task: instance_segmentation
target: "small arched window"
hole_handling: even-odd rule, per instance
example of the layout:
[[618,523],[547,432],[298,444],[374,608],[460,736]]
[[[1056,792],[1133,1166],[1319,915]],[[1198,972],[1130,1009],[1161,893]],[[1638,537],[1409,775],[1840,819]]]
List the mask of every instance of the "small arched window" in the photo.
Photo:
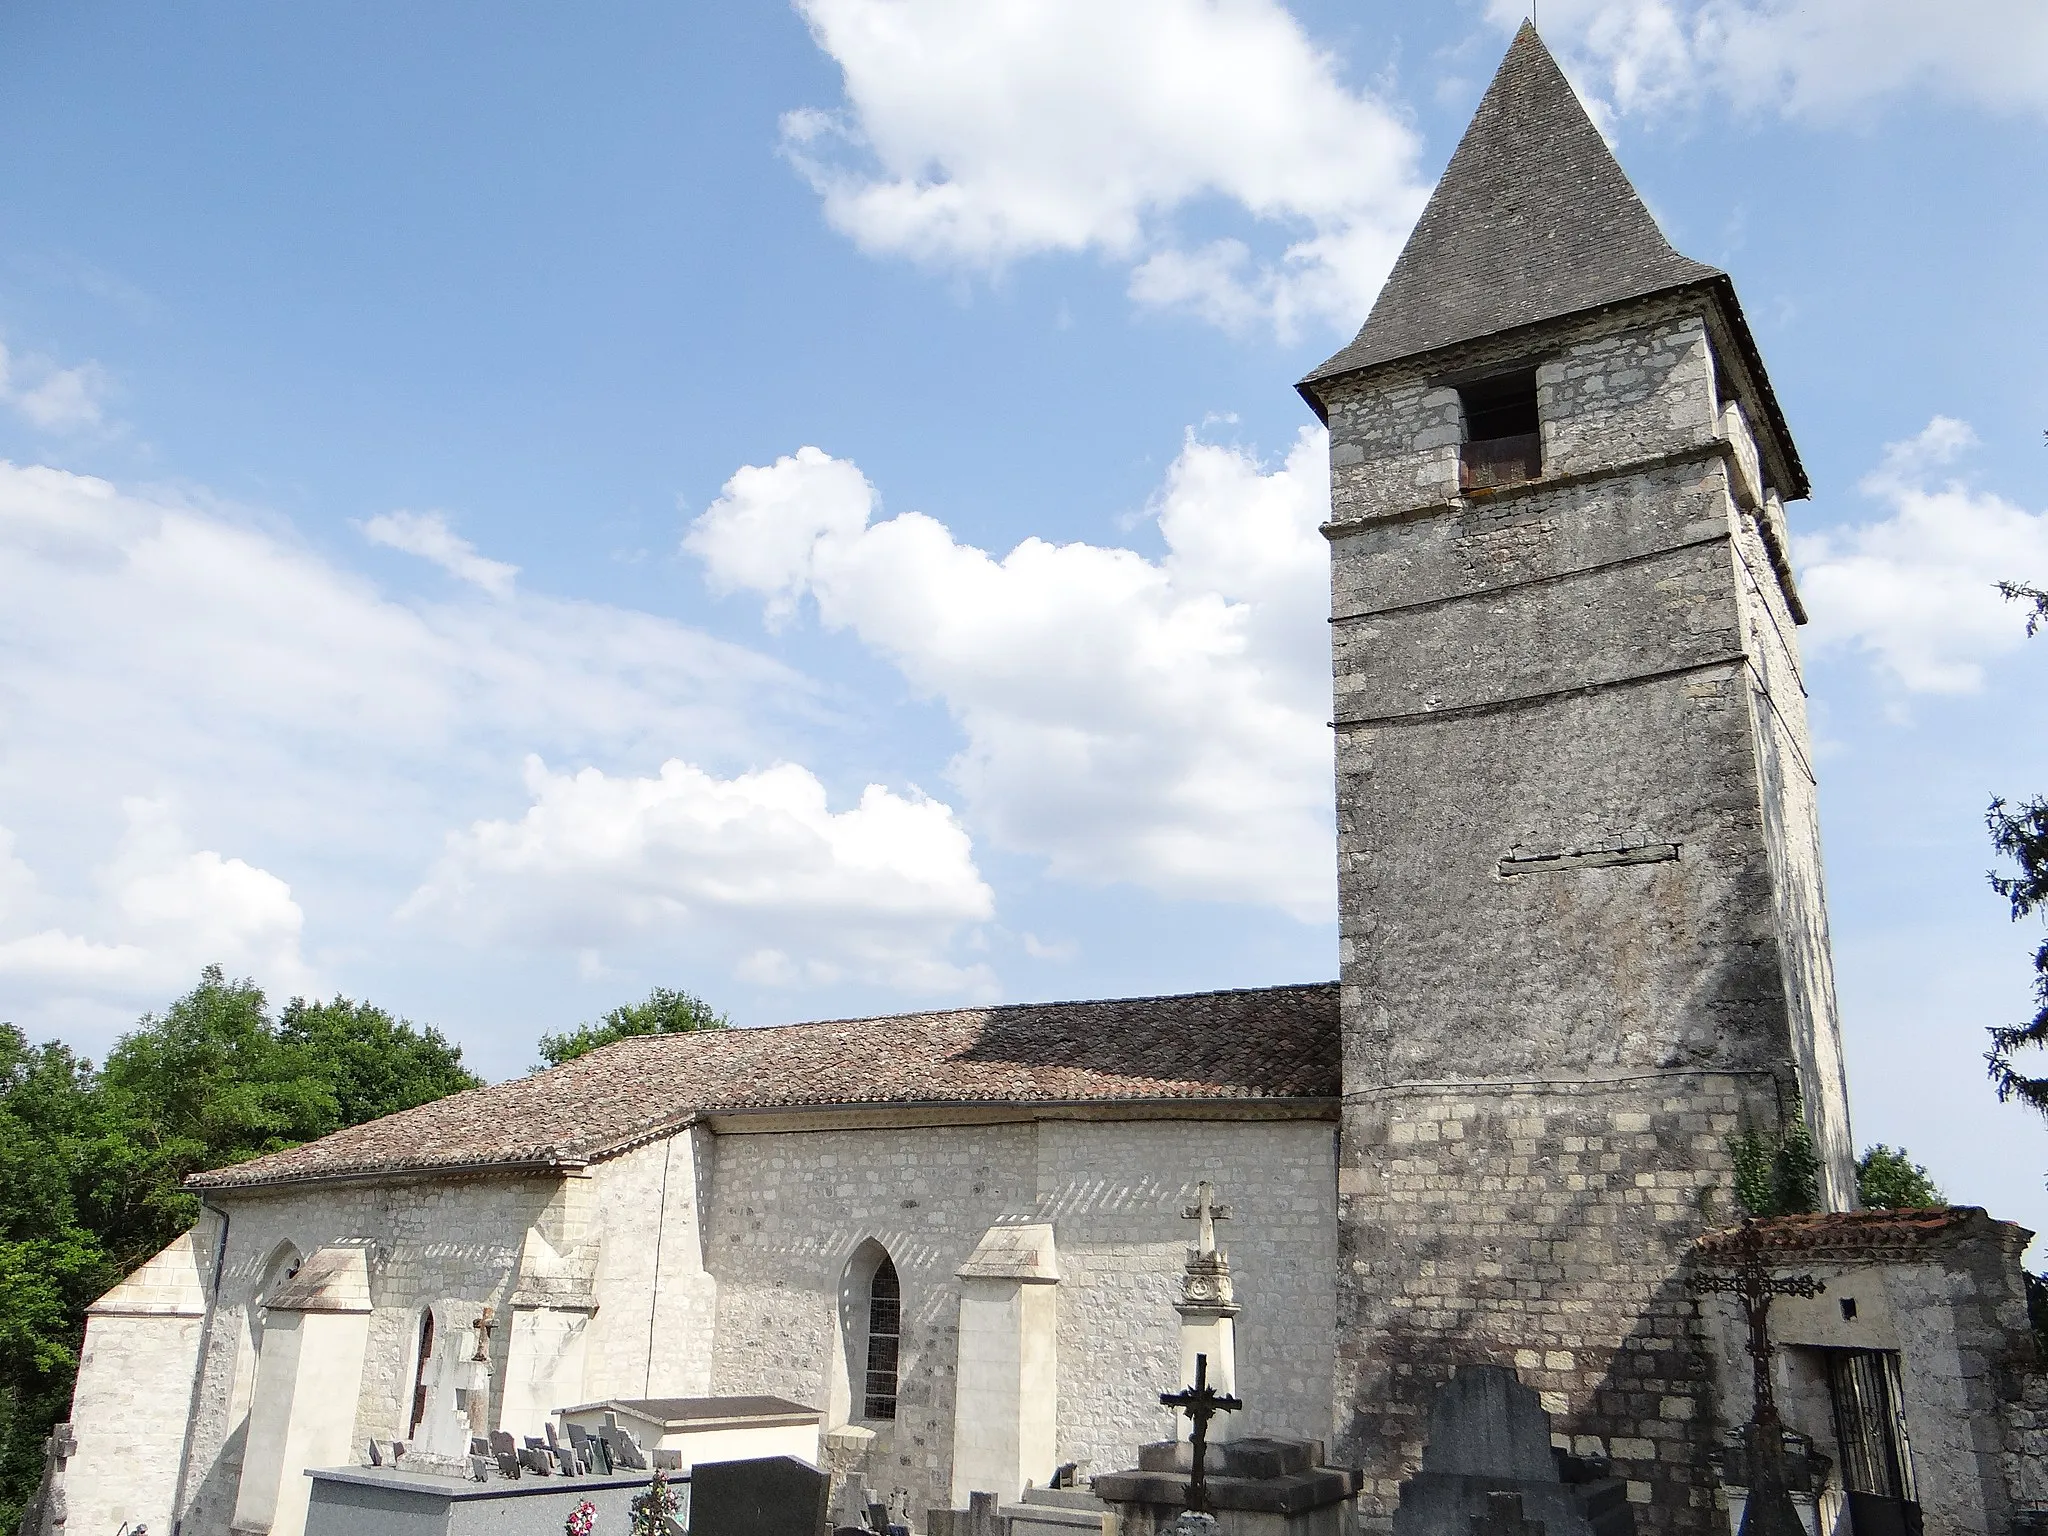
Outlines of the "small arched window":
[[896,1417],[900,1332],[901,1304],[899,1279],[892,1261],[884,1255],[869,1282],[864,1398],[864,1416],[870,1419],[892,1420]]

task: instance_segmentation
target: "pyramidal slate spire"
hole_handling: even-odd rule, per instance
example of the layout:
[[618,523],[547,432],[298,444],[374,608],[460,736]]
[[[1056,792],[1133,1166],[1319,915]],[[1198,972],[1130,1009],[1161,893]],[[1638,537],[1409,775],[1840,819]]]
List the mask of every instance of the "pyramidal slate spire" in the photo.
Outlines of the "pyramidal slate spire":
[[1684,257],[1670,246],[1532,25],[1524,22],[1355,341],[1309,375],[1303,384],[1669,288],[1723,276],[1717,269]]

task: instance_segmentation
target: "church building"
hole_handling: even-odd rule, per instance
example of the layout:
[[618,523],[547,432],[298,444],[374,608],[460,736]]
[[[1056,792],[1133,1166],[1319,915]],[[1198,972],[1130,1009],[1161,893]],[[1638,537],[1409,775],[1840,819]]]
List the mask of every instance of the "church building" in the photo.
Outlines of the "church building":
[[808,1412],[815,1459],[900,1500],[915,1522],[987,1490],[1007,1502],[1074,1462],[1084,1483],[1174,1432],[1158,1394],[1183,1384],[1176,1296],[1199,1220],[1227,1253],[1237,1298],[1235,1387],[1252,1433],[1324,1441],[1329,1463],[1361,1473],[1354,1527],[1388,1531],[1441,1388],[1462,1365],[1506,1366],[1540,1395],[1561,1448],[1612,1466],[1640,1532],[1730,1531],[1730,1437],[1751,1412],[1751,1371],[1733,1305],[1687,1286],[1738,1222],[1736,1145],[1811,1138],[1821,1212],[1765,1222],[1773,1261],[1826,1276],[1827,1292],[1774,1310],[1779,1409],[1827,1462],[1809,1501],[1825,1531],[2009,1532],[2048,1502],[2048,1394],[2036,1370],[2019,1257],[2030,1234],[1978,1211],[1858,1212],[1786,510],[1808,479],[1729,277],[1669,245],[1536,34],[1522,28],[1357,338],[1297,386],[1330,433],[1333,699],[1341,936],[1337,981],[1196,995],[981,1008],[640,1039],[193,1179],[201,1222],[93,1308],[65,1455],[70,1531],[301,1536],[309,1466],[360,1461],[366,1441],[418,1441],[432,1391],[462,1362],[490,1428],[535,1436],[564,1409],[765,1398]]

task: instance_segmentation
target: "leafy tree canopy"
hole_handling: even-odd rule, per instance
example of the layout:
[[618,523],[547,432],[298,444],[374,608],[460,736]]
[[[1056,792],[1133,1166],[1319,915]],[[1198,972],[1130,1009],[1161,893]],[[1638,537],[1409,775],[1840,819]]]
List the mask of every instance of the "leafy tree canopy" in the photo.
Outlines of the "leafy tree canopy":
[[602,1047],[633,1036],[730,1028],[730,1018],[692,994],[657,986],[641,1003],[620,1005],[593,1022],[587,1022],[563,1033],[543,1033],[537,1047],[547,1067],[558,1066]]
[[[2048,799],[2037,796],[2016,806],[1995,798],[1987,811],[1987,825],[1995,852],[2011,860],[2013,873],[1992,872],[1988,878],[1993,888],[2008,901],[2012,918],[2018,922],[2048,901]],[[2025,1074],[2016,1061],[2015,1052],[2048,1044],[2048,938],[2034,952],[2034,993],[2037,1006],[2032,1018],[2023,1024],[1991,1028],[1992,1048],[1985,1054],[1989,1072],[2001,1100],[2016,1098],[2048,1114],[2048,1076]]]
[[199,1201],[181,1188],[187,1174],[244,1160],[480,1084],[445,1037],[362,1002],[293,1000],[273,1019],[261,989],[208,966],[194,989],[120,1039],[99,1069],[57,1042],[34,1046],[12,1025],[0,1024],[0,1528],[12,1529],[41,1476],[41,1440],[68,1409],[86,1306],[197,1219]]
[[1924,1166],[1914,1163],[1905,1148],[1895,1149],[1880,1143],[1867,1148],[1857,1164],[1858,1197],[1861,1205],[1869,1209],[1903,1209],[1942,1206],[1948,1202]]

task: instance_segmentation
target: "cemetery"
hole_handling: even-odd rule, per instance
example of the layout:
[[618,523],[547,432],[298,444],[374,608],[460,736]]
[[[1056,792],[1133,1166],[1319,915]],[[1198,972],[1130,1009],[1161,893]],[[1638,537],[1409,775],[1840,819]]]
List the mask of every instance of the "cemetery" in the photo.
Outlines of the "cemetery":
[[[627,1039],[568,1062],[192,1178],[201,1221],[93,1307],[73,1402],[22,1536],[548,1536],[1074,1536],[1792,1536],[1998,1536],[2048,1523],[2048,1379],[2035,1355],[2020,1256],[2032,1234],[1977,1209],[1858,1210],[1786,515],[1808,481],[1728,276],[1671,248],[1533,29],[1522,28],[1357,340],[1297,386],[1331,436],[1332,668],[1342,954],[1338,981],[1174,996],[989,1007]],[[1817,1211],[1758,1216],[1736,1200],[1736,1142],[1812,1146]]]

